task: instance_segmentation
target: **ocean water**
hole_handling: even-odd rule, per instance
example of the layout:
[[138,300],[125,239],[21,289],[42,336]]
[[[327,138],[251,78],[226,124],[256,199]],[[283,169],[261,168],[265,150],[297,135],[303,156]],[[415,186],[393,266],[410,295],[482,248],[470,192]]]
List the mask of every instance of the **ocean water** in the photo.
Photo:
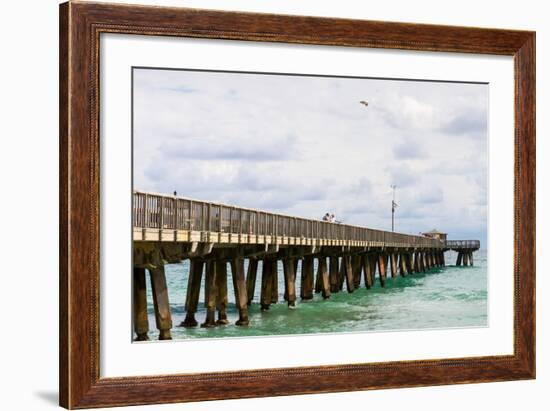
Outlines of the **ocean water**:
[[[189,268],[189,262],[167,265],[166,272],[173,323],[172,334],[173,339],[212,338],[305,334],[409,330],[487,326],[487,265],[486,252],[481,250],[474,253],[474,267],[455,267],[456,252],[445,252],[446,267],[434,268],[425,273],[416,273],[405,277],[387,278],[385,288],[380,287],[377,273],[376,284],[369,290],[365,289],[362,278],[361,287],[350,294],[345,290],[332,294],[330,298],[324,301],[320,294],[315,294],[313,301],[299,301],[301,262],[297,274],[297,299],[295,309],[289,309],[283,298],[284,282],[282,265],[279,261],[279,303],[271,305],[270,311],[262,312],[259,305],[261,274],[261,261],[258,268],[257,281],[253,303],[249,308],[250,326],[241,327],[234,324],[238,318],[232,286],[231,271],[228,266],[228,291],[229,303],[227,311],[230,324],[213,328],[187,328],[179,327],[185,316],[185,301]],[[155,322],[150,282],[147,275],[149,325],[150,329],[149,337],[153,340],[158,338]],[[204,306],[204,274],[200,300],[196,318],[199,323],[203,323],[206,313]]]

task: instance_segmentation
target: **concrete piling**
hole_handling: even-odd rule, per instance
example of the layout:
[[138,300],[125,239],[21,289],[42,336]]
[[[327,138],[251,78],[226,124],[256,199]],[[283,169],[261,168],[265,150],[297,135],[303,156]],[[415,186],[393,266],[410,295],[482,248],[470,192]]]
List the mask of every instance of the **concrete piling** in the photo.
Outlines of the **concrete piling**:
[[362,261],[364,278],[364,282],[367,289],[368,289],[372,288],[374,275],[372,271],[372,267],[371,256],[366,253],[362,255]]
[[216,289],[217,293],[216,304],[216,308],[218,312],[218,320],[215,322],[219,325],[223,325],[228,324],[227,313],[226,313],[228,302],[227,275],[227,265],[226,261],[216,261]]
[[352,256],[352,266],[354,282],[354,288],[356,289],[360,288],[361,281],[362,267],[361,260],[361,256],[356,254]]
[[295,282],[295,263],[294,259],[287,258],[283,260],[283,268],[285,284],[285,293],[287,301],[289,307],[294,307],[296,299]]
[[332,293],[339,292],[339,270],[338,257],[334,256],[330,256],[329,259],[329,271],[331,291]]
[[378,268],[380,284],[383,288],[385,286],[387,263],[387,254],[383,253],[379,253],[378,256]]
[[255,288],[257,276],[258,260],[254,258],[248,259],[248,266],[246,279],[247,287],[247,298],[248,300],[246,304],[250,306],[253,300],[255,292]]
[[353,270],[351,262],[351,257],[350,255],[346,255],[342,257],[342,265],[341,263],[343,273],[345,277],[346,287],[348,293],[352,293],[355,289],[354,285],[354,281]]
[[414,267],[412,253],[408,252],[405,255],[405,259],[407,270],[409,274],[413,274],[415,272]]
[[204,260],[197,258],[193,258],[190,262],[189,276],[188,280],[186,301],[185,305],[186,315],[184,321],[179,325],[185,327],[194,327],[198,325],[198,323],[195,318],[195,314],[197,310],[201,284],[204,264]]
[[279,285],[278,280],[279,276],[278,265],[278,260],[274,259],[272,262],[271,267],[272,272],[271,277],[272,282],[271,287],[271,304],[276,304],[278,303],[279,293]]
[[159,340],[168,340],[172,339],[171,334],[172,322],[169,299],[164,266],[161,266],[154,269],[150,270],[150,277],[151,281],[154,307],[156,323],[156,326],[159,331]]
[[207,312],[206,315],[205,322],[201,324],[201,327],[205,327],[208,328],[216,326],[215,313],[216,315],[216,300],[217,294],[216,281],[216,277],[217,265],[215,261],[209,260],[206,264],[205,287],[205,307]]
[[303,300],[308,300],[313,299],[313,289],[314,267],[314,260],[312,256],[307,256],[302,260],[301,281],[300,298]]
[[145,341],[149,340],[148,334],[149,328],[147,306],[146,285],[145,268],[134,267],[133,272],[133,326],[136,336],[135,341]]
[[403,278],[404,277],[408,275],[408,272],[405,258],[406,258],[404,253],[400,253],[399,256],[399,268],[400,274]]
[[395,278],[397,275],[397,255],[395,252],[391,252],[390,255],[390,269],[392,278]]
[[273,284],[272,275],[273,270],[272,267],[277,262],[270,259],[263,259],[262,270],[261,293],[260,300],[261,306],[261,310],[264,311],[268,310],[272,301],[272,282]]
[[324,299],[329,299],[331,294],[330,285],[330,281],[329,274],[327,268],[327,264],[326,257],[320,257],[318,261],[318,276],[321,280],[321,285],[322,295]]
[[231,266],[236,306],[237,306],[239,313],[239,318],[236,322],[236,325],[244,326],[249,324],[247,302],[248,301],[247,294],[246,280],[244,272],[244,258],[235,258],[231,260]]

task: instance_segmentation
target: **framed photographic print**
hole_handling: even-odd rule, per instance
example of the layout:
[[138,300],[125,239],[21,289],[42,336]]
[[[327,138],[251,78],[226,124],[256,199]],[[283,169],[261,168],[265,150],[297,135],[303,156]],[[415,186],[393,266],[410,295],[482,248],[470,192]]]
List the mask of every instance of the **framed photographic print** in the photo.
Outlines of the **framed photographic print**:
[[70,2],[60,5],[60,404],[68,409],[527,379],[535,377],[535,39],[534,32],[140,6]]

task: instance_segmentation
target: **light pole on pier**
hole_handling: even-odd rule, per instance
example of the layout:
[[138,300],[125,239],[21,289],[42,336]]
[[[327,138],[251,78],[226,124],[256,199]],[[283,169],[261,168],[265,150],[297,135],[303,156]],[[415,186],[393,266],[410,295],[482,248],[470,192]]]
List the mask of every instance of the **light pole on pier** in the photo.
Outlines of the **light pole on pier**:
[[392,232],[394,232],[394,220],[395,210],[397,207],[398,206],[396,202],[395,201],[395,195],[396,185],[392,185],[389,187],[391,187],[393,191],[392,202]]

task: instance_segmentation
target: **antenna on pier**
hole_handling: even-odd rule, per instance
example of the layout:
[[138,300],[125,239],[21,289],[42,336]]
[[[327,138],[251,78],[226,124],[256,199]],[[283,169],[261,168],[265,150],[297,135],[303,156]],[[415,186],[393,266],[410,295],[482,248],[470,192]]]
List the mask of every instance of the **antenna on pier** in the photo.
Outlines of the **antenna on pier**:
[[392,202],[392,232],[394,232],[394,220],[395,210],[398,206],[398,205],[395,201],[395,191],[397,186],[396,185],[392,185],[389,187],[391,187],[393,191]]

